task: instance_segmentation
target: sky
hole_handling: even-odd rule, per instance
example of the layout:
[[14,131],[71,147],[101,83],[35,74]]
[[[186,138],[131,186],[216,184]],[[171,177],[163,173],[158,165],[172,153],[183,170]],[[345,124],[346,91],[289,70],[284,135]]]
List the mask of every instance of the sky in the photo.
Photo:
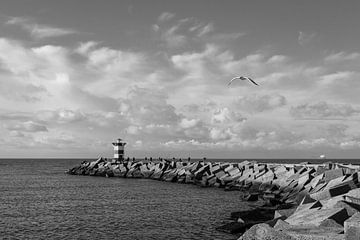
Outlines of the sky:
[[[291,1],[285,0],[262,1],[170,0],[126,0],[122,1],[78,0],[2,0],[0,4],[0,158],[94,158],[100,156],[111,157],[113,153],[111,142],[120,137],[127,143],[125,151],[128,157],[235,158],[316,158],[323,153],[329,158],[360,158],[360,27],[360,1],[316,0]],[[228,83],[234,76],[248,76],[255,80],[259,87],[247,81],[235,81],[229,87]]]

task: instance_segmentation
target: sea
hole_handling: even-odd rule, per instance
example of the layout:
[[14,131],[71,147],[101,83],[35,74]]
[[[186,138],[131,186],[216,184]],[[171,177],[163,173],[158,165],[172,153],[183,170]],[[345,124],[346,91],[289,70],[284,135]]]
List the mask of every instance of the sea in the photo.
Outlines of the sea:
[[[0,239],[237,239],[238,236],[217,231],[216,228],[229,222],[231,212],[251,209],[255,206],[241,200],[241,192],[233,191],[228,192],[218,188],[203,188],[189,184],[172,183],[146,179],[109,178],[88,176],[76,176],[64,174],[66,170],[81,163],[84,159],[0,159]],[[219,161],[240,162],[242,159],[214,159],[210,161]],[[296,159],[276,162],[299,162],[310,161]],[[337,160],[337,162],[359,162],[359,160]],[[263,159],[258,162],[274,162],[274,160],[267,160]]]

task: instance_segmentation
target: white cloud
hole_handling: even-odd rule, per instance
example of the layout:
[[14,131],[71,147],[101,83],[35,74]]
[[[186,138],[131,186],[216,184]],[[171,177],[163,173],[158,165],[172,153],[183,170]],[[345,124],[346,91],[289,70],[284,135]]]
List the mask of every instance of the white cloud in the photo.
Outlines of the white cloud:
[[60,124],[72,123],[73,122],[81,121],[86,119],[86,117],[81,111],[77,110],[75,111],[67,109],[60,109],[55,111],[49,110],[43,110],[36,113],[36,118],[39,120],[47,122],[56,122]]
[[286,98],[283,96],[279,94],[268,95],[264,95],[252,94],[254,95],[243,96],[239,97],[235,102],[234,105],[240,109],[251,113],[262,112],[276,109],[277,108],[282,107],[286,105]]
[[303,46],[309,43],[314,40],[314,39],[317,35],[317,33],[313,32],[309,32],[299,31],[298,38],[298,43]]
[[75,51],[80,54],[85,55],[91,50],[95,48],[99,43],[94,41],[90,41],[86,42],[81,42],[79,46]]
[[18,17],[11,17],[6,23],[9,25],[17,25],[21,27],[30,33],[32,37],[39,39],[52,37],[56,37],[68,35],[77,33],[75,30],[71,29],[61,28],[50,26],[51,25],[38,24],[31,20],[26,18]]
[[225,107],[226,108],[222,108],[215,111],[213,113],[211,120],[212,123],[216,124],[221,123],[219,124],[232,123],[236,123],[245,121],[247,119],[242,114],[229,110],[229,108]]
[[173,13],[168,12],[164,12],[158,17],[158,21],[163,22],[168,21],[174,18],[175,16],[175,14]]
[[229,128],[225,129],[216,128],[212,128],[210,131],[210,138],[213,140],[230,140],[233,135],[233,134]]
[[6,125],[5,128],[9,130],[13,130],[21,132],[41,132],[45,131],[46,132],[48,131],[47,127],[38,123],[31,121],[27,121],[25,122],[14,124]]
[[192,128],[196,126],[200,121],[199,119],[191,119],[183,118],[180,122],[180,126],[185,129]]
[[326,55],[325,61],[330,62],[338,63],[339,62],[347,61],[360,60],[360,53],[356,52],[350,53],[345,52],[341,51],[343,52],[339,52],[331,54],[327,56]]
[[209,33],[214,31],[214,27],[212,23],[210,23],[206,25],[201,28],[198,29],[198,36],[201,37]]
[[349,104],[330,104],[326,102],[322,101],[323,102],[311,103],[307,103],[295,106],[290,108],[290,113],[293,117],[303,119],[325,119],[330,118],[328,119],[345,118],[354,116],[360,114],[360,108],[356,108]]

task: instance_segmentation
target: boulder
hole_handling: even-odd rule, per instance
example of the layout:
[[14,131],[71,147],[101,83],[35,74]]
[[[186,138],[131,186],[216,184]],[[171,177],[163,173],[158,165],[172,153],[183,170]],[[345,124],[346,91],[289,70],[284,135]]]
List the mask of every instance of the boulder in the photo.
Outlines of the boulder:
[[285,220],[291,225],[310,225],[319,226],[323,221],[327,219],[331,219],[335,220],[339,224],[343,225],[344,222],[349,216],[346,209],[344,208],[319,209],[313,208],[315,209],[309,209],[296,212],[287,219]]
[[360,213],[356,213],[358,214],[355,214],[350,218],[345,221],[344,226],[345,240],[360,240]]
[[291,226],[291,225],[283,220],[281,219],[279,219],[274,226],[274,229],[280,230],[284,230],[292,227]]
[[344,238],[344,234],[342,234],[343,228],[342,226],[338,227],[325,227],[303,226],[293,226],[293,227],[285,229],[284,232],[298,240],[343,240]]
[[241,236],[238,240],[294,240],[296,239],[287,234],[281,231],[279,231],[273,228],[266,224],[258,224],[253,226]]
[[340,168],[338,169],[328,170],[324,172],[324,178],[325,182],[327,182],[333,179],[340,177],[344,175],[343,170],[344,169]]
[[274,217],[274,219],[284,216],[287,218],[293,214],[296,210],[296,208],[292,208],[288,209],[281,209],[275,210]]

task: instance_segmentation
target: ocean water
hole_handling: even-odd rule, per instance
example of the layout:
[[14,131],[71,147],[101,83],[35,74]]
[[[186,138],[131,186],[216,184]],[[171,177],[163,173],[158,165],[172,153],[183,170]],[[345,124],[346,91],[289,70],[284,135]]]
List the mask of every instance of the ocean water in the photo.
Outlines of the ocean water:
[[239,192],[226,192],[222,189],[212,188],[203,188],[188,184],[171,183],[147,179],[129,179],[66,175],[64,171],[79,164],[82,160],[76,159],[0,159],[0,239],[7,239],[237,239],[236,236],[216,231],[215,228],[227,222],[231,212],[250,208],[246,203],[241,201]]

